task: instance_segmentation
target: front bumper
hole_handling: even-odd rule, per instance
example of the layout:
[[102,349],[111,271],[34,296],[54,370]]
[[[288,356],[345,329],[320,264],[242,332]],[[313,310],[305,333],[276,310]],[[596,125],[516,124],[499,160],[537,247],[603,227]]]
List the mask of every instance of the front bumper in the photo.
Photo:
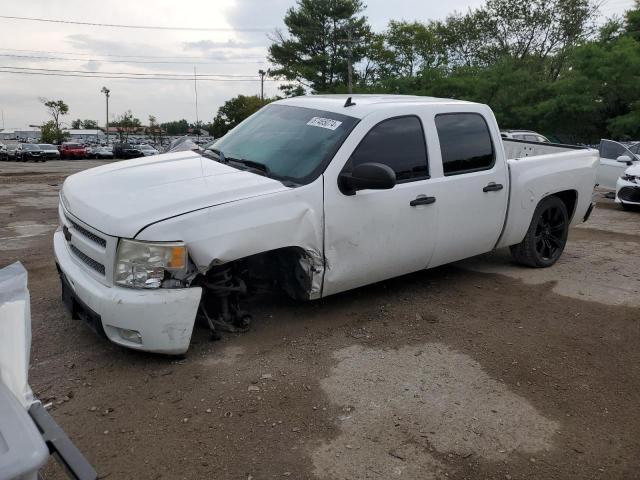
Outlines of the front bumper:
[[619,178],[616,184],[616,192],[615,203],[622,203],[630,205],[640,205],[640,184],[631,182],[623,179]]
[[[145,351],[168,354],[182,354],[188,350],[202,291],[200,287],[173,289],[143,290],[104,285],[91,276],[72,258],[62,231],[54,233],[54,248],[56,261],[71,290],[72,301],[77,299],[79,308],[83,308],[92,320],[100,322],[105,334],[112,342],[130,348]],[[140,343],[123,338],[123,330],[133,330],[140,334]]]

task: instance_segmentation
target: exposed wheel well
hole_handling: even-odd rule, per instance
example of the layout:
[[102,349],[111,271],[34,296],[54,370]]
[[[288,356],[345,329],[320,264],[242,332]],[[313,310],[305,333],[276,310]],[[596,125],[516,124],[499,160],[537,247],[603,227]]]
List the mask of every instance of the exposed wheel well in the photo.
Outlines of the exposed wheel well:
[[566,191],[557,192],[551,195],[557,197],[562,200],[565,205],[570,221],[572,220],[575,212],[575,208],[577,203],[577,199],[578,193],[574,190],[564,190]]
[[218,271],[221,267],[233,269],[236,275],[242,278],[250,288],[257,284],[262,284],[263,288],[266,284],[277,285],[292,297],[299,299],[308,299],[313,289],[313,279],[318,260],[308,251],[300,247],[294,246],[289,246],[256,254],[229,262],[229,263],[212,265],[211,271]]

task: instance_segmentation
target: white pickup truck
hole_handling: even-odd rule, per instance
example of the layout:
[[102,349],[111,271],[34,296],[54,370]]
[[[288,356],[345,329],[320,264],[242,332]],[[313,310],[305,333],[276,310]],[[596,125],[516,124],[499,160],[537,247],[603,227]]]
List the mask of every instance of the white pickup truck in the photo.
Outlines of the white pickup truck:
[[489,106],[461,101],[411,96],[305,96],[277,101],[260,110],[217,141],[208,153],[178,152],[103,165],[68,177],[61,189],[59,211],[61,229],[54,236],[55,254],[63,285],[63,298],[75,317],[84,318],[115,343],[135,349],[179,355],[188,349],[196,317],[214,331],[245,329],[250,318],[238,302],[265,286],[281,288],[298,299],[317,299],[385,279],[451,262],[509,246],[518,262],[533,267],[548,267],[557,261],[563,250],[570,225],[585,221],[593,208],[592,197],[599,158],[596,150],[545,143],[501,139],[500,131]]

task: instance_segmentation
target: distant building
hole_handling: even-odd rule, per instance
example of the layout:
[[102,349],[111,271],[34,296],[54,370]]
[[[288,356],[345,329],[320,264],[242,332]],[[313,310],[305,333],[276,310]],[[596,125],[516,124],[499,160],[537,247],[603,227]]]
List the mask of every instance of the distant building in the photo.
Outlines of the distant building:
[[72,129],[64,131],[68,133],[68,139],[71,141],[83,143],[85,142],[92,143],[100,143],[106,141],[106,137],[103,131],[98,129]]
[[30,139],[34,141],[39,141],[41,133],[39,128],[35,127],[26,127],[24,128],[8,129],[4,129],[0,130],[0,140],[9,140],[26,141]]

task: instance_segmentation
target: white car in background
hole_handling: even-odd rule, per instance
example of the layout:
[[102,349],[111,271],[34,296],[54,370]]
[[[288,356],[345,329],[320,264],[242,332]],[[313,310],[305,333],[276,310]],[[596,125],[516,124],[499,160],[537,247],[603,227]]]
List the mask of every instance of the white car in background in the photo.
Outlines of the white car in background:
[[600,187],[611,190],[616,189],[618,181],[629,167],[640,164],[640,156],[632,152],[629,147],[615,141],[603,139],[600,144],[599,150],[600,156],[600,163],[597,175],[597,181]]
[[148,145],[143,144],[138,146],[138,147],[142,152],[145,157],[147,156],[158,155],[159,151],[153,147],[149,145]]
[[528,130],[503,130],[499,133],[501,133],[502,138],[524,141],[544,143],[550,143],[550,141],[544,136],[536,132]]
[[640,208],[640,163],[636,162],[634,165],[626,169],[623,175],[618,178],[616,185],[616,191],[615,202],[620,204],[625,209],[636,209]]

